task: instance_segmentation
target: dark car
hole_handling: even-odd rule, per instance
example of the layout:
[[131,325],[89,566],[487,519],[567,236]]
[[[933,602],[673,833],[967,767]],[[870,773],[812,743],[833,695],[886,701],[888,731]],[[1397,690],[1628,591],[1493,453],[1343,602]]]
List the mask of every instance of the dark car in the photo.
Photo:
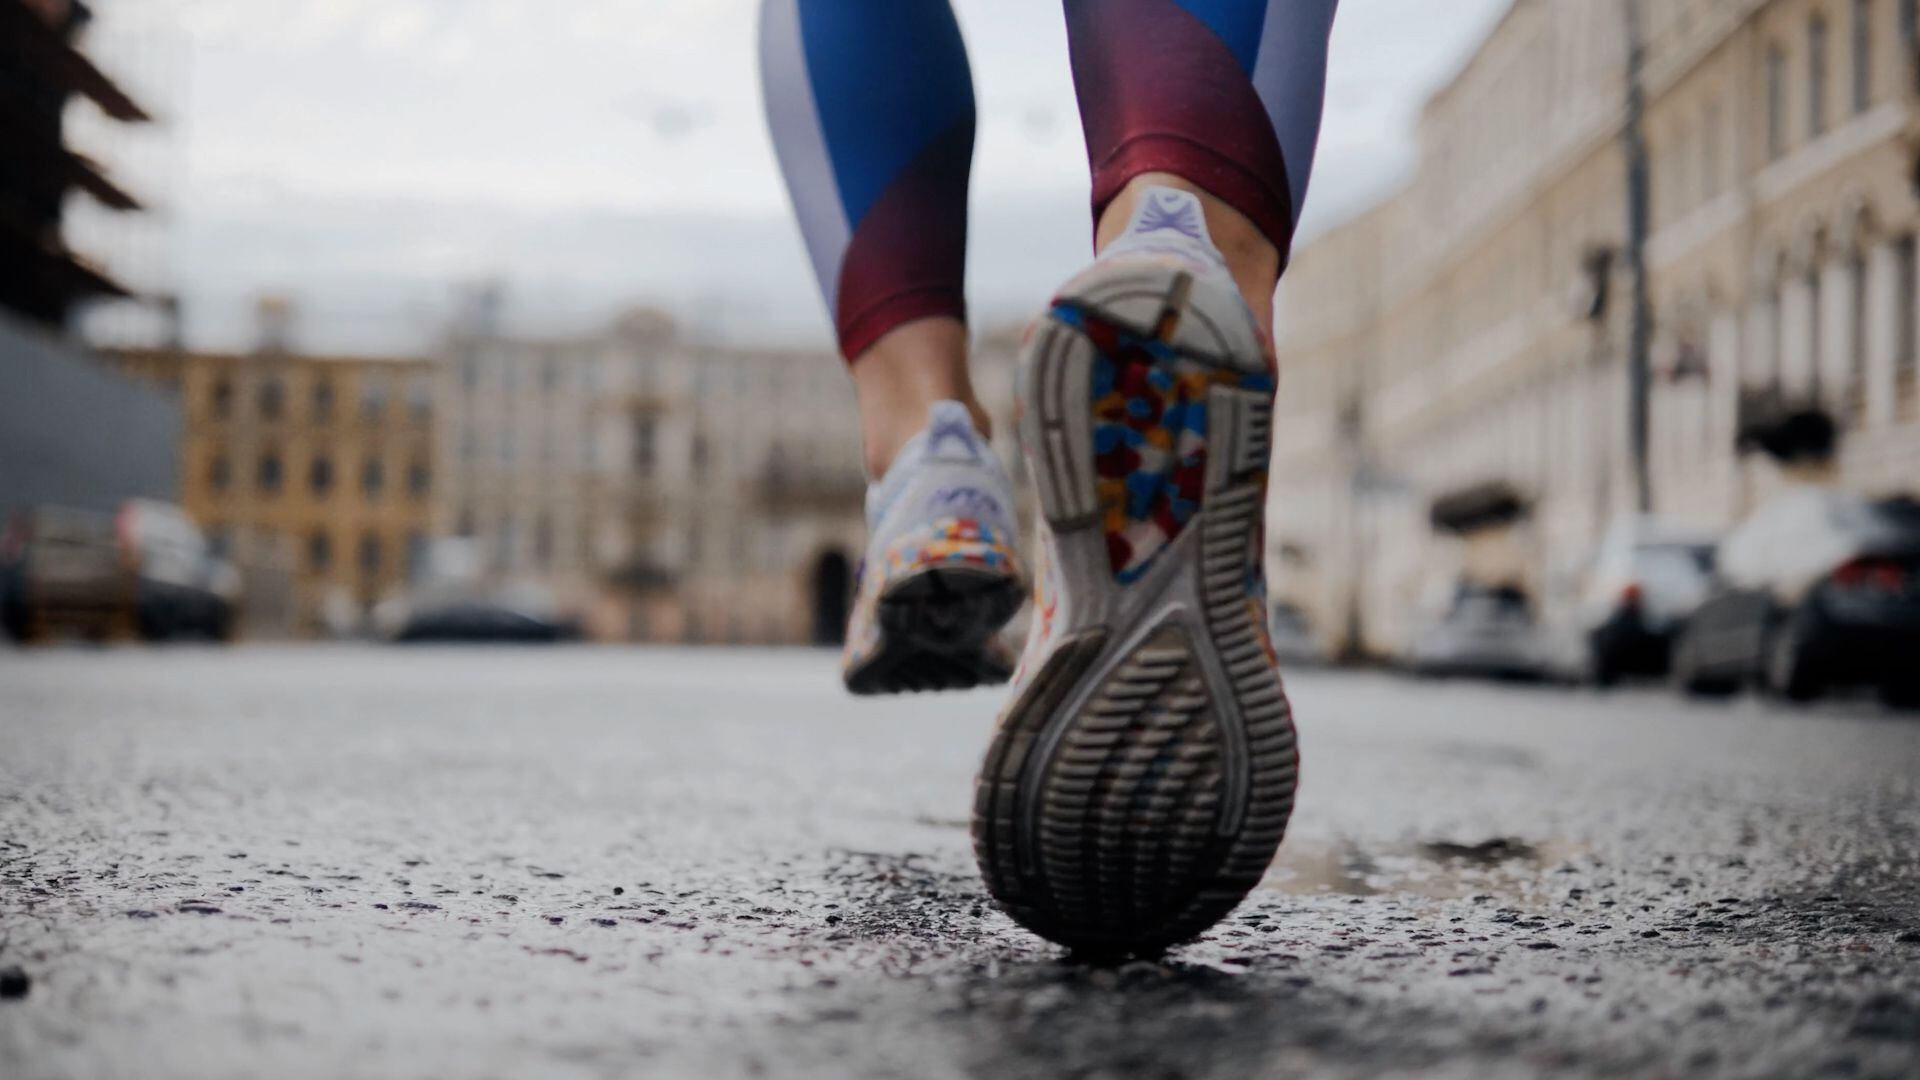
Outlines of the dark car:
[[571,621],[522,610],[505,604],[478,600],[447,603],[419,610],[408,616],[393,639],[402,643],[465,643],[544,644],[575,640],[580,637],[580,628]]
[[0,618],[8,635],[20,641],[67,632],[93,638],[132,637],[155,641],[194,638],[221,640],[232,635],[239,592],[238,574],[231,565],[213,555],[202,533],[178,507],[149,500],[130,500],[116,514],[56,506],[38,507],[16,515],[0,540]]
[[1538,679],[1545,673],[1539,629],[1527,593],[1515,585],[1459,584],[1446,611],[1417,632],[1405,661],[1416,674],[1443,676],[1459,675],[1511,679]]
[[1891,705],[1920,706],[1920,502],[1907,498],[1875,500],[1826,487],[1798,487],[1764,506],[1729,535],[1721,547],[1713,593],[1694,614],[1675,649],[1672,678],[1681,689],[1692,694],[1729,694],[1751,682],[1789,700],[1806,701],[1837,685],[1874,685]]

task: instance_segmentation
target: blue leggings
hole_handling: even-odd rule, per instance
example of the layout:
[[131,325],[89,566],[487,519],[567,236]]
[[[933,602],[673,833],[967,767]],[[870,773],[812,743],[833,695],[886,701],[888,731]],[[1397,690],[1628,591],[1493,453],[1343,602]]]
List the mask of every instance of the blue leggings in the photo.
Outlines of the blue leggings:
[[[761,57],[767,111],[780,161],[843,353],[851,362],[894,326],[929,316],[965,317],[964,282],[968,183],[975,129],[975,104],[965,44],[947,0],[762,0]],[[1306,192],[1321,120],[1327,48],[1337,0],[1064,0],[1073,71],[1092,173],[1092,204],[1096,217],[1132,178],[1146,172],[1169,172],[1197,184],[1247,216],[1286,257]]]

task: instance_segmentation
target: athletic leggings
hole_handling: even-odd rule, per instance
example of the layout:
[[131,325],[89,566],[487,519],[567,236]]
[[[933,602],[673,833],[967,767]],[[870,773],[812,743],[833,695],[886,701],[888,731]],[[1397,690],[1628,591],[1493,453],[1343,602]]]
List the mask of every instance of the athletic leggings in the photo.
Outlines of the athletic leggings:
[[[943,315],[963,319],[968,186],[976,113],[966,48],[948,0],[763,0],[761,42],[764,94],[775,145],[843,354],[852,361],[889,330],[915,319]],[[1324,98],[1327,44],[1337,0],[1064,0],[1072,67],[1092,172],[1092,201],[1095,218],[1132,178],[1147,172],[1170,172],[1199,185],[1250,218],[1286,258],[1312,166]]]

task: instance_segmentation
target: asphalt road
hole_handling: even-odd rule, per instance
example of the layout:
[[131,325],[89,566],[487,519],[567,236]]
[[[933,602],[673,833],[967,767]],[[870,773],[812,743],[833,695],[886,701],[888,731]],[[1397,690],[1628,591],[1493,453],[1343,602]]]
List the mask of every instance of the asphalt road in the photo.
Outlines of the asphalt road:
[[0,653],[0,1077],[41,1077],[1188,1076],[1561,1075],[1916,1076],[1920,1064],[1920,719],[1862,706],[1683,705],[1653,690],[1607,695],[1306,672],[1289,680],[1302,727],[1304,782],[1293,830],[1268,881],[1226,926],[1162,961],[1090,970],[1019,930],[992,908],[976,878],[964,822],[996,695],[867,701],[841,696],[830,657],[809,653],[326,649]]

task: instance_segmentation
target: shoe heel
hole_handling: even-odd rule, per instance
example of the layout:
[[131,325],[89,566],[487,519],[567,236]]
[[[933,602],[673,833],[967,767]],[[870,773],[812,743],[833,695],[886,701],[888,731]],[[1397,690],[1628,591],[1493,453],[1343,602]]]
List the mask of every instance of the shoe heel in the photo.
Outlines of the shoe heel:
[[[1049,939],[1090,954],[1150,953],[1195,936],[1229,912],[1264,875],[1290,816],[1298,771],[1294,729],[1250,575],[1257,572],[1272,421],[1272,379],[1256,327],[1236,291],[1170,263],[1146,260],[1096,267],[1066,287],[1023,354],[1021,435],[1054,543],[1066,617],[1044,660],[1004,716],[977,784],[973,840],[990,890],[1016,920]],[[1129,469],[1156,469],[1160,500],[1178,499],[1176,522],[1157,533],[1141,527]]]

